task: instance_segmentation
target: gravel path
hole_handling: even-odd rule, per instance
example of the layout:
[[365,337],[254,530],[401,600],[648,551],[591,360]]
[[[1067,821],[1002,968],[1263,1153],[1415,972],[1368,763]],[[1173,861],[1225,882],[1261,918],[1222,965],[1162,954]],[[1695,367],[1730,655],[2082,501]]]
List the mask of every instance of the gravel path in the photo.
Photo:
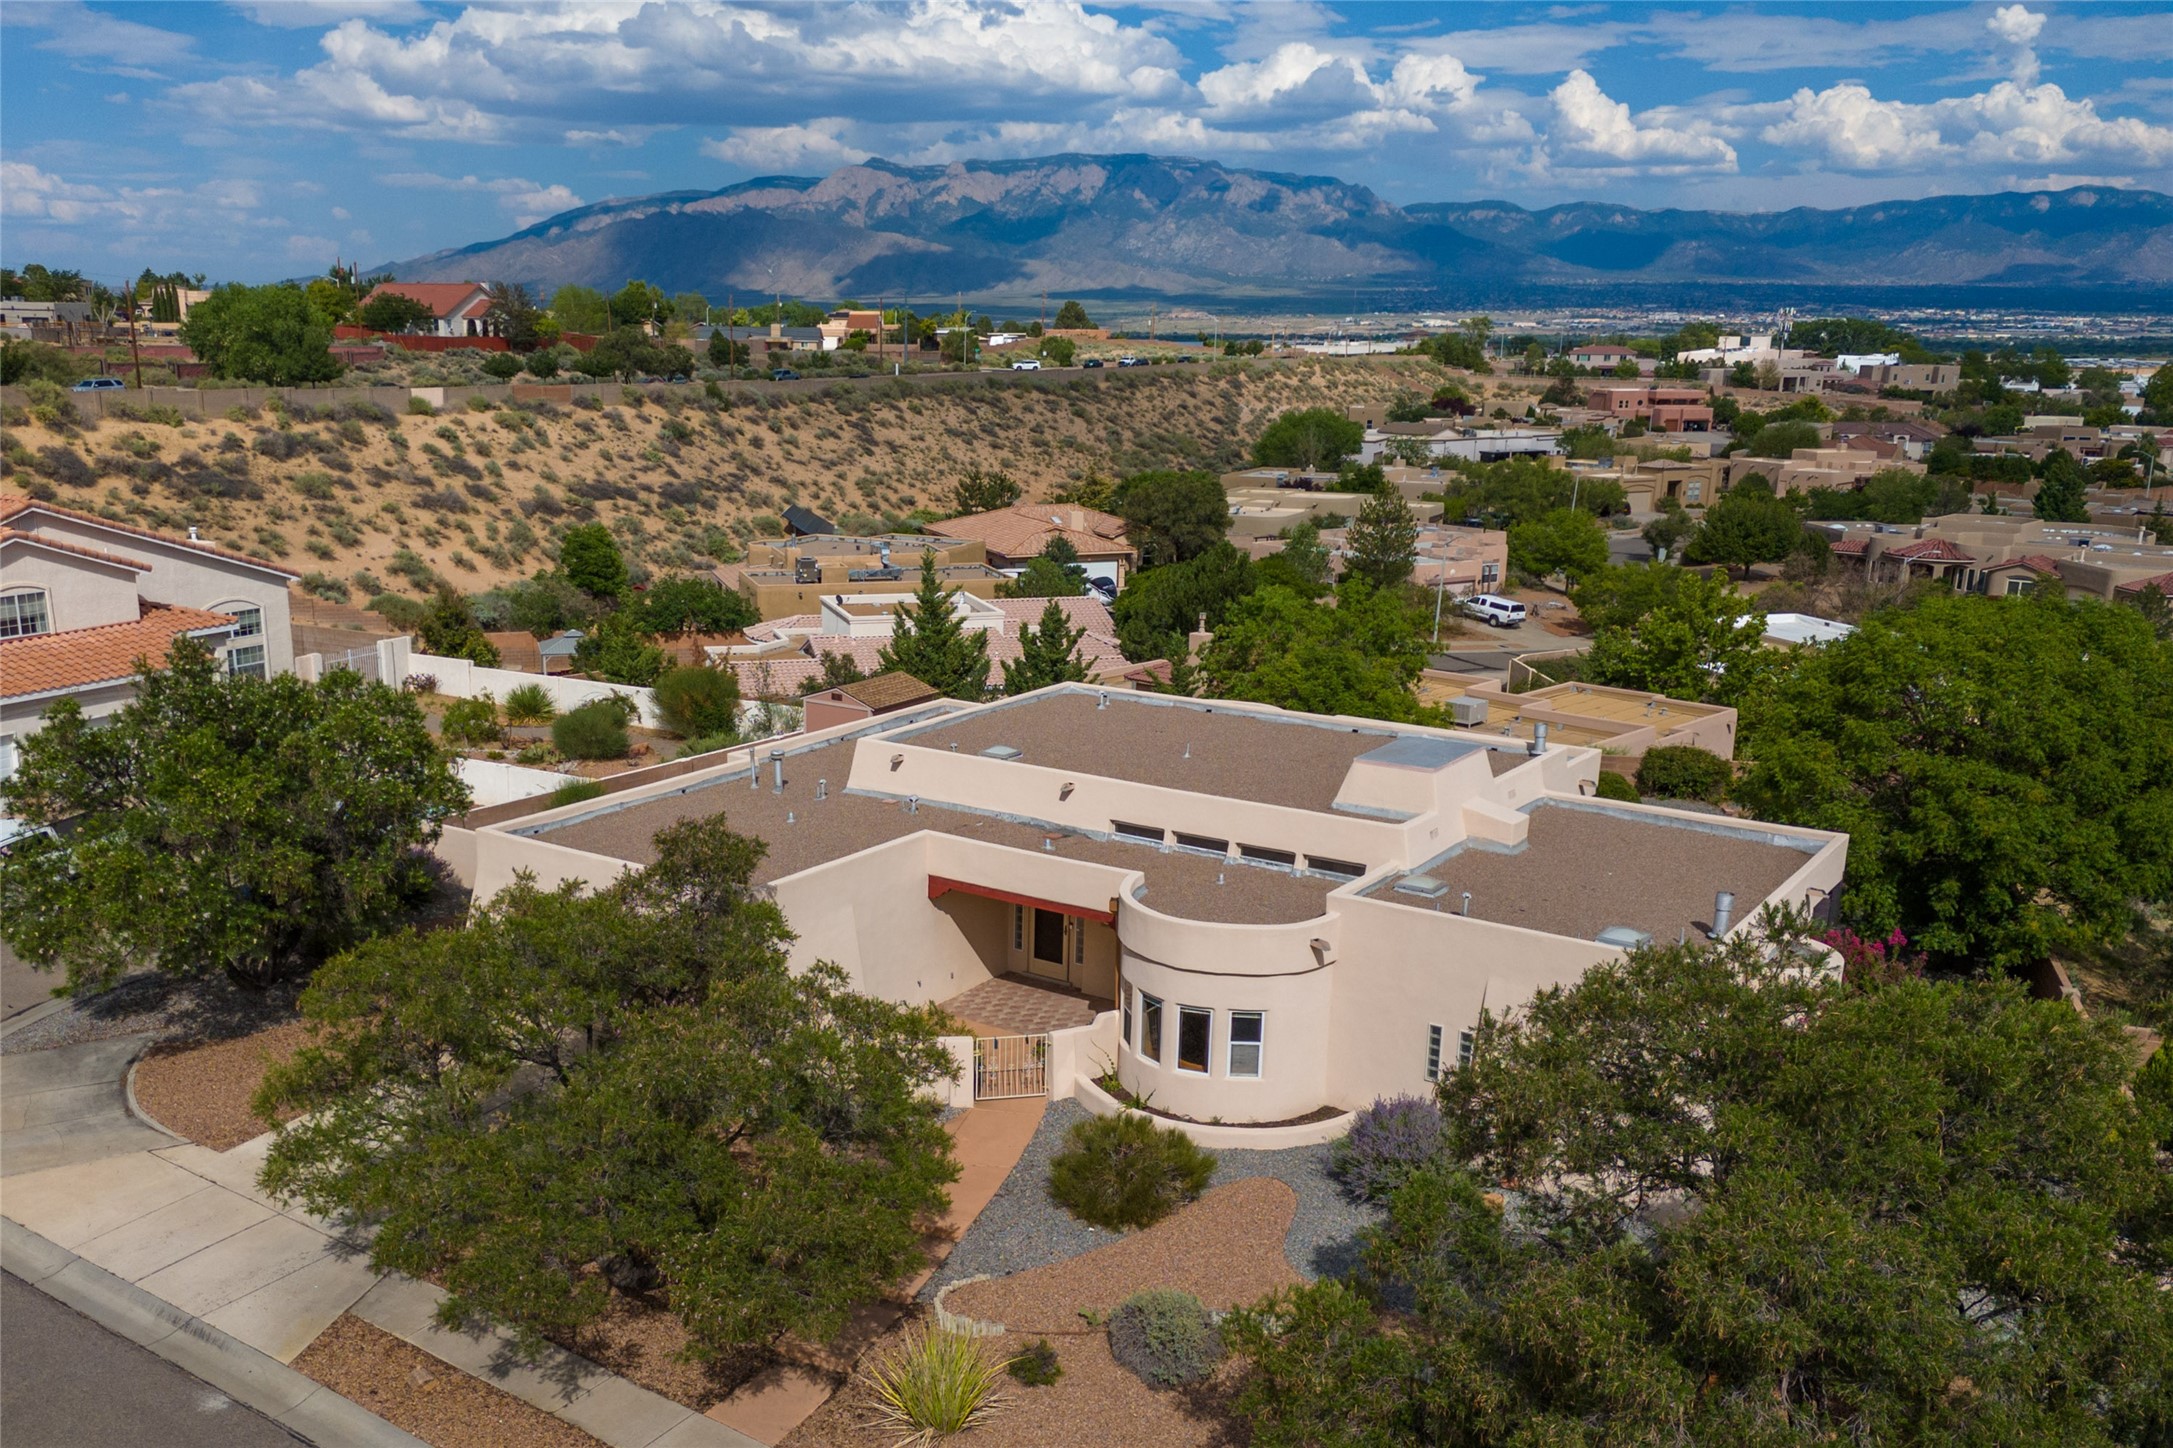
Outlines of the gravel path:
[[[952,1282],[971,1276],[1003,1276],[1067,1260],[1122,1237],[1079,1222],[1048,1196],[1049,1165],[1072,1125],[1092,1117],[1076,1100],[1051,1101],[1040,1126],[1007,1179],[920,1294],[924,1301]],[[1309,1280],[1341,1274],[1356,1265],[1357,1231],[1381,1218],[1379,1208],[1350,1201],[1326,1174],[1327,1145],[1277,1150],[1221,1150],[1210,1188],[1248,1177],[1270,1177],[1288,1184],[1297,1196],[1296,1213],[1284,1241],[1284,1253],[1293,1269]]]

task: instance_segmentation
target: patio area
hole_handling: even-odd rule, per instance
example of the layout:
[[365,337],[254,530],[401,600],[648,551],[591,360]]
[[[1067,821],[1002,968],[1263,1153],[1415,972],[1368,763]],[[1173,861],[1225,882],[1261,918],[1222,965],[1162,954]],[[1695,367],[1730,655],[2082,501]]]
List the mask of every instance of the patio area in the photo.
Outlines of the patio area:
[[1091,1024],[1096,1014],[1113,1009],[1113,1001],[1088,995],[1064,983],[1008,973],[992,979],[940,1003],[940,1007],[963,1022],[976,1036],[987,1037],[1043,1033]]

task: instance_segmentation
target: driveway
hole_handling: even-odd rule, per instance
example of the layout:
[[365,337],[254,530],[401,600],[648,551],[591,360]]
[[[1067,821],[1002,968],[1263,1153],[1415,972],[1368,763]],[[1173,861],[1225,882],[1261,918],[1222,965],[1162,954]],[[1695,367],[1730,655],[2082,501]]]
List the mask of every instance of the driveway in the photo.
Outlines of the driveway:
[[10,1018],[51,998],[52,989],[64,980],[62,972],[35,970],[20,958],[4,941],[0,941],[0,1019]]

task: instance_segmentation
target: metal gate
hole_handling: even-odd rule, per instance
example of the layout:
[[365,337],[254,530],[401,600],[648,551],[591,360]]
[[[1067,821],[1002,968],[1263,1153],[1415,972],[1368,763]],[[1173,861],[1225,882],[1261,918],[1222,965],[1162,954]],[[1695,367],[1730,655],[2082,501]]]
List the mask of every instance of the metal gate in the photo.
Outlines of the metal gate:
[[1047,1089],[1046,1063],[1049,1037],[1044,1034],[976,1038],[974,1049],[974,1098],[980,1100],[1043,1096]]
[[375,647],[348,651],[342,654],[324,656],[323,671],[327,673],[336,669],[348,669],[361,675],[364,679],[377,680],[379,672],[379,654]]

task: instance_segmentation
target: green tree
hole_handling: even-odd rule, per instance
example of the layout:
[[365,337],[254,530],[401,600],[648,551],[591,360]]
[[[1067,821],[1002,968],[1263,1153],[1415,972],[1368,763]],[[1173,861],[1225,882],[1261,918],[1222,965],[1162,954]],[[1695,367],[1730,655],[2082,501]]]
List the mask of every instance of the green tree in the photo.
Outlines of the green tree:
[[946,696],[966,700],[980,700],[988,693],[987,634],[965,629],[955,609],[955,591],[942,587],[932,550],[922,554],[921,580],[913,603],[896,608],[893,635],[878,655],[879,672],[901,671],[910,674]]
[[355,318],[360,325],[374,331],[398,334],[429,327],[434,323],[435,313],[429,305],[402,293],[385,290],[360,305]]
[[467,599],[449,587],[440,587],[417,627],[418,640],[426,653],[437,657],[465,659],[482,667],[496,668],[500,661],[499,652],[485,635]]
[[615,598],[624,593],[628,582],[628,571],[619,547],[607,526],[601,523],[574,525],[567,530],[561,541],[558,563],[560,569],[575,586],[594,598]]
[[810,679],[802,688],[803,694],[841,687],[862,681],[868,676],[859,667],[851,655],[825,652],[822,655],[822,671],[820,676]]
[[1057,683],[1085,680],[1085,666],[1077,656],[1077,647],[1086,629],[1071,626],[1063,608],[1052,598],[1045,606],[1037,626],[1020,629],[1020,658],[1003,663],[1004,694],[1016,695]]
[[671,665],[671,659],[642,627],[637,611],[624,609],[607,614],[587,629],[575,649],[575,662],[582,671],[608,682],[637,687],[650,687]]
[[1418,530],[1407,503],[1393,485],[1385,484],[1366,498],[1348,531],[1345,576],[1361,579],[1378,589],[1396,589],[1411,578],[1415,564]]
[[1307,598],[1317,598],[1328,591],[1332,581],[1332,561],[1327,549],[1321,544],[1318,525],[1307,520],[1284,530],[1284,548],[1255,563],[1254,570],[1259,586],[1282,586]]
[[1707,510],[1702,524],[1685,549],[1685,559],[1694,564],[1715,564],[1741,570],[1745,577],[1754,563],[1780,561],[1806,546],[1802,518],[1790,503],[1765,491],[1738,484]]
[[642,629],[653,636],[685,633],[720,634],[743,629],[760,619],[754,607],[738,590],[724,588],[709,577],[677,575],[652,582],[631,606]]
[[1814,449],[1820,447],[1822,440],[1815,425],[1809,421],[1787,420],[1767,424],[1759,428],[1750,437],[1743,450],[1749,456],[1780,460],[1789,459],[1797,449]]
[[673,320],[691,327],[708,323],[713,308],[707,297],[698,292],[689,291],[675,294],[669,301],[669,313]]
[[1332,608],[1280,587],[1262,587],[1235,602],[1201,655],[1199,666],[1206,695],[1270,704],[1308,712],[1397,720],[1415,720],[1420,712],[1412,687],[1426,663],[1424,621],[1396,592],[1375,590],[1361,580],[1344,584]]
[[263,1189],[328,1216],[371,1223],[371,1264],[444,1283],[443,1322],[497,1319],[529,1350],[570,1338],[612,1311],[618,1292],[660,1291],[686,1329],[694,1357],[772,1344],[784,1333],[824,1341],[923,1262],[921,1235],[956,1175],[937,1105],[923,1089],[951,1071],[936,1014],[854,994],[834,966],[789,970],[785,919],[753,882],[763,845],[728,833],[720,814],[660,831],[655,864],[588,894],[577,881],[550,892],[519,883],[479,910],[466,928],[386,938],[341,957],[322,971],[301,1000],[316,1041],[268,1074],[258,1107],[305,1112],[278,1132],[261,1177]]
[[1112,608],[1120,647],[1126,658],[1136,663],[1164,657],[1174,663],[1186,655],[1186,639],[1197,628],[1217,628],[1236,601],[1254,590],[1254,565],[1248,556],[1224,540],[1190,561],[1133,573]]
[[[1387,1222],[1364,1236],[1365,1281],[1395,1285],[1408,1309],[1391,1323],[1355,1308],[1347,1286],[1301,1288],[1230,1325],[1260,1384],[1239,1400],[1257,1443],[1777,1443],[2154,1444],[2172,1421],[2173,1305],[2154,1278],[2165,1270],[2169,1184],[2151,1149],[2169,1114],[2126,1093],[2135,1059],[2118,1026],[2029,996],[2018,983],[1903,979],[1868,990],[1806,974],[1792,956],[1745,943],[1640,951],[1538,995],[1507,1019],[1483,1018],[1471,1064],[1443,1078],[1443,1150],[1391,1197]],[[1325,1440],[1306,1437],[1324,1410],[1345,1413]],[[1490,1186],[1516,1184],[1510,1212]]]
[[254,986],[308,971],[329,955],[389,926],[429,885],[423,855],[445,817],[467,807],[467,791],[439,753],[413,697],[339,669],[313,685],[286,673],[266,679],[226,675],[210,652],[186,637],[176,640],[166,669],[145,674],[134,702],[94,723],[69,699],[51,706],[40,729],[20,741],[18,770],[0,789],[0,808],[31,826],[61,826],[67,837],[23,836],[0,859],[0,933],[26,961],[65,970],[71,991],[91,992],[144,964],[178,976],[219,971]]
[[638,328],[621,325],[603,334],[589,351],[576,355],[574,369],[590,377],[616,377],[627,382],[643,376],[672,378],[691,376],[696,366],[692,353],[683,347],[654,341]]
[[669,302],[662,290],[652,284],[637,279],[628,281],[619,292],[608,299],[607,308],[612,329],[628,328],[641,329],[668,316]]
[[2043,521],[2066,522],[2089,522],[2089,512],[2085,496],[2088,479],[2083,467],[2063,448],[2055,448],[2044,458],[2039,486],[2034,498],[2035,517]]
[[1746,749],[1754,761],[1737,794],[1755,817],[1848,830],[1851,880],[1842,907],[1861,931],[1901,929],[1942,963],[2022,969],[2056,950],[2116,942],[2132,924],[2133,901],[2169,899],[2173,881],[2173,658],[2136,611],[2040,590],[2013,600],[1944,594],[1870,616],[1855,635],[1800,655],[1746,723]]
[[499,381],[510,381],[523,373],[523,359],[510,352],[494,352],[483,360],[481,367],[486,374]]
[[666,727],[684,739],[707,739],[736,732],[740,697],[737,674],[730,668],[689,665],[668,668],[657,677],[654,686],[658,711]]
[[1317,407],[1283,413],[1267,426],[1253,447],[1253,461],[1260,466],[1332,471],[1362,448],[1365,428],[1333,408]]
[[605,296],[595,288],[577,284],[559,286],[550,299],[550,311],[565,331],[599,336],[610,328]]
[[1483,526],[1505,529],[1555,510],[1574,506],[1598,516],[1627,511],[1627,496],[1620,484],[1608,479],[1584,477],[1529,459],[1513,459],[1470,467],[1443,494],[1449,518],[1475,518]]
[[1605,530],[1592,515],[1580,509],[1559,508],[1509,528],[1509,552],[1513,567],[1540,578],[1559,571],[1573,580],[1608,566],[1608,542]]
[[2161,423],[2173,422],[2173,366],[2160,365],[2142,386],[2141,399],[2147,411]]
[[1660,515],[1647,524],[1641,532],[1642,538],[1660,560],[1679,556],[1682,546],[1697,533],[1700,524],[1670,498]]
[[1605,569],[1580,582],[1571,595],[1593,632],[1593,645],[1586,655],[1585,677],[1597,684],[1652,691],[1683,699],[1734,702],[1745,699],[1767,674],[1776,656],[1764,646],[1765,614],[1723,575],[1704,575],[1671,565],[1648,564]]
[[531,353],[542,343],[539,328],[545,316],[525,286],[518,283],[495,282],[487,288],[491,300],[485,314],[485,321],[494,335],[503,338],[514,352]]
[[707,359],[714,368],[732,369],[750,365],[751,351],[749,343],[733,341],[728,331],[713,331],[707,345]]
[[178,330],[181,338],[215,377],[254,381],[276,386],[310,385],[337,377],[344,368],[330,355],[331,325],[311,307],[305,294],[299,287],[276,285],[253,287],[230,285],[216,289],[194,305]]
[[1092,329],[1095,325],[1082,305],[1077,300],[1068,300],[1060,307],[1053,324],[1055,330],[1081,330]]
[[1125,520],[1130,545],[1138,549],[1147,568],[1197,558],[1223,540],[1229,526],[1229,506],[1226,493],[1215,474],[1199,471],[1156,470],[1128,476],[1119,483],[1110,502],[1111,511]]
[[1076,359],[1076,345],[1070,338],[1052,337],[1043,337],[1038,346],[1039,355],[1057,367],[1064,368],[1072,367]]
[[1019,501],[1023,489],[1003,471],[985,472],[977,466],[969,468],[952,489],[951,505],[955,511],[951,516],[961,516],[993,511],[1011,506]]
[[1041,554],[1030,560],[1018,578],[1000,588],[1005,596],[1017,598],[1045,597],[1049,598],[1082,596],[1086,590],[1086,573],[1072,544],[1060,534],[1049,537]]

